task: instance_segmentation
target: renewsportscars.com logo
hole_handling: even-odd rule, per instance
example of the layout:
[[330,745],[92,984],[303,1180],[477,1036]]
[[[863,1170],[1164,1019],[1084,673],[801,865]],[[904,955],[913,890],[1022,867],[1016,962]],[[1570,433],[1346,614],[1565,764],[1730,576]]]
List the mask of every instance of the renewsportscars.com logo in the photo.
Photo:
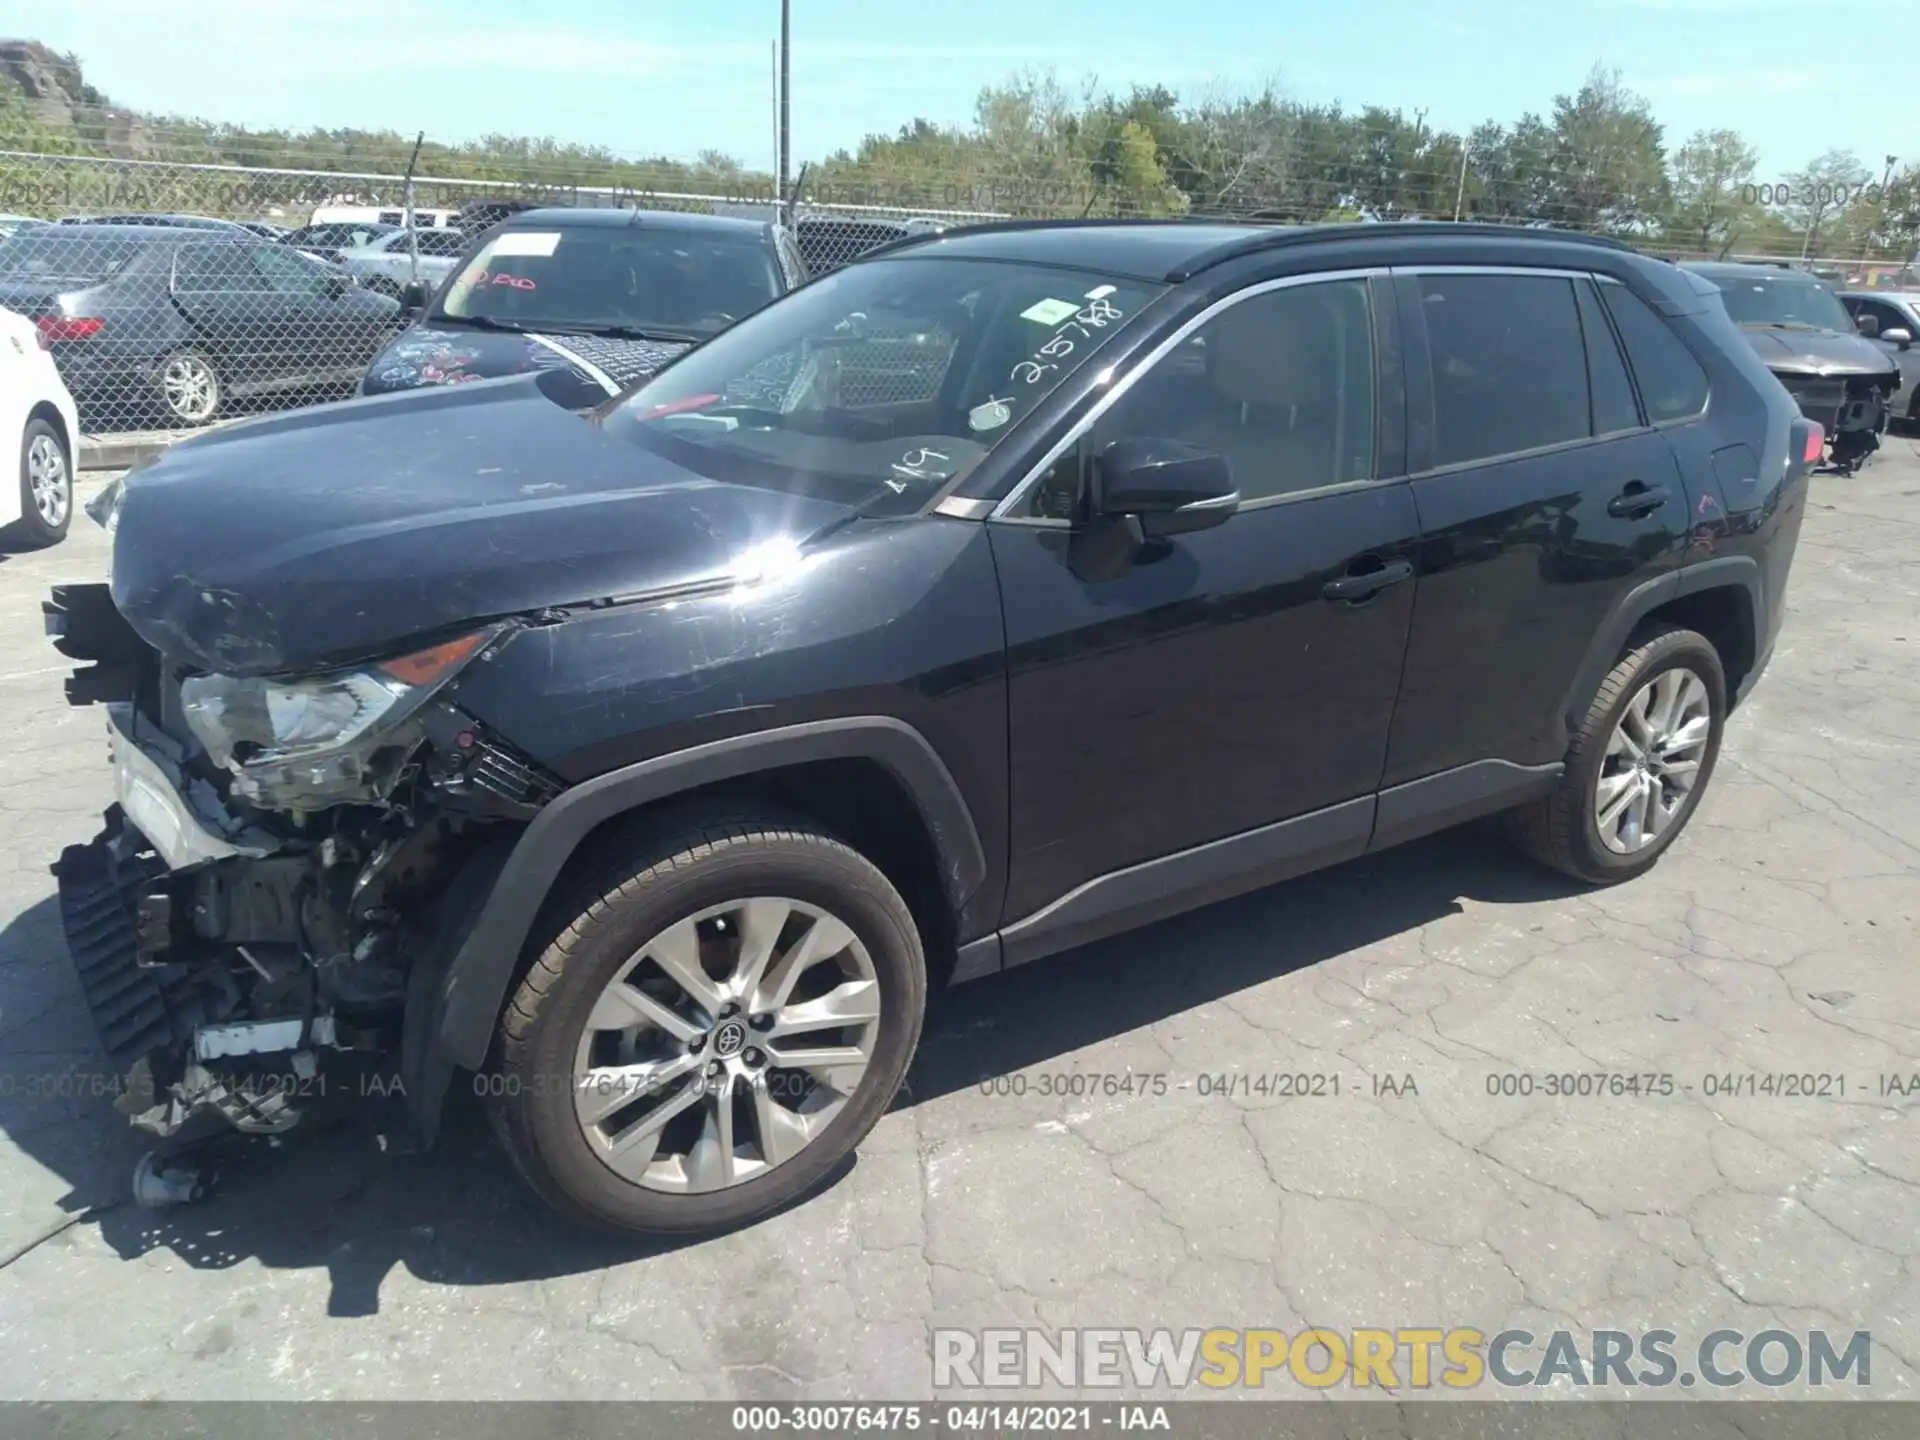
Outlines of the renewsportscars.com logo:
[[1518,1328],[1489,1333],[1469,1327],[1283,1331],[1276,1329],[1066,1329],[933,1330],[933,1384],[936,1389],[1020,1389],[1054,1385],[1074,1389],[1255,1388],[1288,1383],[1309,1388],[1474,1390],[1489,1383],[1502,1388],[1628,1388],[1871,1385],[1871,1332],[1857,1330],[1839,1340],[1825,1332],[1714,1330],[1688,1345],[1671,1329],[1556,1331],[1541,1335]]

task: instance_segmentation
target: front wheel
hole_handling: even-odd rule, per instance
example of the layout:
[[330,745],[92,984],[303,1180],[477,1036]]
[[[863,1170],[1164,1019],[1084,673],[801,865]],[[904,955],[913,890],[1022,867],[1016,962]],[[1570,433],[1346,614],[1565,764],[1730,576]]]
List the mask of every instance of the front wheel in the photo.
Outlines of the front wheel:
[[19,482],[21,517],[12,530],[28,546],[40,547],[54,544],[65,536],[70,525],[73,495],[72,460],[59,431],[44,419],[33,419],[25,427],[21,454]]
[[502,1016],[495,1067],[478,1079],[504,1144],[531,1185],[563,1214],[606,1229],[681,1234],[726,1228],[758,1219],[815,1188],[847,1157],[891,1103],[919,1040],[926,989],[924,954],[911,912],[887,878],[866,857],[812,826],[768,816],[713,813],[640,838],[550,910],[550,936]]
[[1570,747],[1564,772],[1555,792],[1510,814],[1512,832],[1523,849],[1546,865],[1590,884],[1613,884],[1645,873],[1677,838],[1697,808],[1718,757],[1727,707],[1725,674],[1718,652],[1704,636],[1689,630],[1668,627],[1643,637],[1623,655],[1606,677]]

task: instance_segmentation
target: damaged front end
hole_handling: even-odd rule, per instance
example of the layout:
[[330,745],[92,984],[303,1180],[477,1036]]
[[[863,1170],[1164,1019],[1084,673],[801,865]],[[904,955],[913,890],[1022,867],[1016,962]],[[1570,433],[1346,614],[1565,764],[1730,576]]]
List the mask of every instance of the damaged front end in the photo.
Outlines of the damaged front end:
[[143,641],[119,614],[105,585],[59,587],[44,606],[47,631],[63,654],[88,664],[67,682],[70,703],[104,705],[116,799],[96,840],[66,848],[55,866],[68,944],[103,1046],[124,1081],[120,1107],[138,1126],[167,1138],[207,1123],[275,1135],[298,1122],[313,1079],[334,1052],[357,1052],[377,1069],[402,1070],[403,1024],[415,971],[441,940],[448,880],[494,838],[515,832],[560,789],[558,782],[448,700],[446,687],[466,666],[485,663],[515,632],[511,623],[474,628],[394,658],[297,677],[228,677],[173,662]]
[[1807,418],[1820,424],[1830,441],[1827,462],[1842,473],[1856,472],[1877,449],[1890,421],[1889,399],[1899,386],[1899,372],[1842,373],[1782,370],[1775,372]]

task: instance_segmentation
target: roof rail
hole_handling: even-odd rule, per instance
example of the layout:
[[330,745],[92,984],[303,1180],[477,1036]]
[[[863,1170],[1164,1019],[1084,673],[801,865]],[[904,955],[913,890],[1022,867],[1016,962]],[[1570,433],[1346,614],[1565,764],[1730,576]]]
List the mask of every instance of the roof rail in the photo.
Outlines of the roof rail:
[[1578,231],[1473,222],[1435,221],[1402,221],[1325,224],[1269,229],[1202,255],[1166,278],[1177,281],[1241,256],[1274,249],[1332,241],[1399,238],[1410,234],[1470,238],[1526,238],[1594,246],[1620,252],[1638,253],[1635,247],[1623,241]]
[[856,261],[895,253],[946,235],[1012,233],[1057,229],[1140,228],[1185,228],[1208,224],[1245,229],[1246,237],[1203,252],[1165,277],[1176,282],[1235,258],[1269,249],[1351,239],[1383,239],[1411,234],[1476,238],[1529,238],[1587,245],[1636,254],[1637,248],[1624,241],[1577,231],[1528,226],[1448,221],[1408,221],[1323,224],[1294,224],[1279,220],[1195,215],[1169,218],[1012,219],[957,226],[947,231],[905,236],[863,252]]

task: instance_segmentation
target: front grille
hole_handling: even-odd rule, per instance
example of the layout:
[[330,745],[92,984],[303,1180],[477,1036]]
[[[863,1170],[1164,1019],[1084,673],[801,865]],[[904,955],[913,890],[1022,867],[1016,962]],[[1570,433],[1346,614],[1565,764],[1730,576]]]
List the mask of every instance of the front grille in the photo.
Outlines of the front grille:
[[1782,376],[1782,381],[1799,406],[1805,418],[1818,422],[1828,434],[1837,429],[1840,411],[1846,400],[1846,384],[1844,380],[1819,377]]
[[173,972],[140,967],[132,906],[140,893],[166,869],[157,856],[146,854],[122,861],[115,858],[110,831],[90,844],[66,846],[55,867],[62,920],[69,951],[103,1049],[121,1073],[155,1050],[182,1045],[205,1018],[196,985]]

